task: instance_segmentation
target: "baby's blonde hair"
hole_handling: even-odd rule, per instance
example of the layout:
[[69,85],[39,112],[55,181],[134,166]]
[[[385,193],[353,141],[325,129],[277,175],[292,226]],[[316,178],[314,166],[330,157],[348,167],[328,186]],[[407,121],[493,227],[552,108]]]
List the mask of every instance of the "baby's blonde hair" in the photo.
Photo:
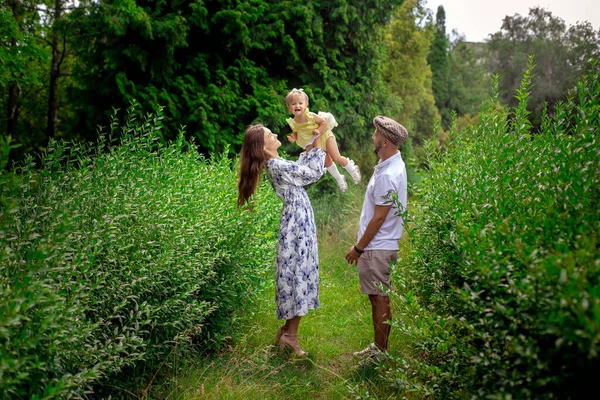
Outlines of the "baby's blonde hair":
[[303,95],[306,101],[307,105],[309,104],[309,99],[307,95],[304,91],[303,89],[298,89],[294,88],[287,94],[285,99],[286,105],[287,106],[289,106],[294,98],[299,95]]

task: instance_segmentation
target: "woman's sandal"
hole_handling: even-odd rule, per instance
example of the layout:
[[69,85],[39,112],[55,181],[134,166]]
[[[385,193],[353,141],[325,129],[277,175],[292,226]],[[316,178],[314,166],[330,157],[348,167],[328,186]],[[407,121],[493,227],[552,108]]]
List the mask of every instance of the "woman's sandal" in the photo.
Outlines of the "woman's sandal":
[[308,352],[303,351],[300,347],[298,340],[298,335],[294,335],[283,333],[281,337],[280,336],[280,341],[279,345],[280,347],[280,351],[283,352],[286,347],[292,350],[296,356],[307,356]]

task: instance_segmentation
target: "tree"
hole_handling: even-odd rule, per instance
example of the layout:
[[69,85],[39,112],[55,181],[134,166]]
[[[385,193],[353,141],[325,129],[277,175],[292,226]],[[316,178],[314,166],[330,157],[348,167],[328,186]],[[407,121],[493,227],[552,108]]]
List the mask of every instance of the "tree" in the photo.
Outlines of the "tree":
[[48,102],[47,114],[46,137],[51,138],[55,136],[58,104],[58,90],[59,80],[62,75],[62,71],[63,63],[67,54],[67,34],[64,29],[62,20],[65,14],[68,4],[68,0],[54,0],[45,13],[46,19],[46,24],[48,27],[49,39],[45,39],[50,48],[51,56],[49,71]]
[[394,11],[392,22],[387,28],[385,38],[387,58],[384,70],[384,79],[392,92],[399,100],[401,104],[398,114],[392,116],[406,127],[410,134],[412,145],[421,146],[433,133],[433,123],[440,120],[440,116],[436,107],[432,89],[432,72],[428,64],[427,59],[434,27],[431,21],[431,16],[421,0],[408,0]]
[[[165,106],[165,137],[172,137],[184,125],[188,136],[195,137],[202,152],[220,151],[230,144],[231,151],[238,151],[245,125],[259,120],[276,130],[287,129],[283,97],[291,87],[303,87],[311,97],[311,109],[334,112],[340,124],[336,131],[342,149],[368,141],[372,115],[388,112],[394,104],[382,78],[384,52],[381,28],[389,22],[393,10],[403,0],[339,0],[298,2],[267,0],[251,0],[232,2],[227,0],[159,2],[144,0],[8,0],[2,7],[0,61],[11,68],[2,70],[2,106],[13,117],[7,125],[29,152],[43,148],[49,137],[95,139],[98,125],[105,125],[113,108],[126,108],[132,100],[141,103],[141,113]],[[40,57],[34,60],[30,54],[34,49]]]
[[528,107],[532,113],[532,123],[539,126],[544,103],[548,104],[550,110],[557,101],[564,97],[569,89],[574,88],[579,77],[587,66],[586,61],[598,58],[600,46],[600,31],[594,31],[589,22],[579,23],[567,29],[566,25],[561,18],[553,16],[551,12],[539,7],[530,8],[527,18],[517,14],[505,17],[500,31],[492,35],[489,44],[490,53],[489,72],[500,74],[499,87],[503,102],[514,106],[518,103],[514,96],[527,65],[529,55],[533,55],[536,66],[534,70],[533,85]]
[[449,80],[449,91],[448,105],[449,109],[455,111],[458,117],[469,114],[476,115],[479,111],[480,106],[488,94],[488,89],[489,85],[486,71],[480,60],[476,56],[470,44],[465,41],[463,37],[453,32],[454,39],[451,40],[448,60],[449,62],[449,74],[453,78]]
[[[9,48],[8,55],[15,52],[18,46],[19,26],[19,3],[15,0],[10,0],[6,2],[7,8],[2,8],[2,17],[3,25],[6,30],[3,35],[7,39],[7,44]],[[16,124],[18,120],[19,111],[17,104],[17,97],[18,85],[7,68],[4,74],[8,89],[7,111],[6,116],[7,126],[6,131],[8,135],[14,135],[16,131]],[[9,8],[11,15],[7,15]]]
[[340,126],[337,132],[342,142],[363,139],[374,114],[385,111],[389,100],[381,76],[383,54],[380,27],[387,22],[393,7],[401,1],[334,0],[325,2],[304,2],[264,0],[233,2],[222,0],[210,2],[199,1],[154,3],[149,1],[111,0],[95,4],[93,12],[72,14],[72,22],[77,38],[77,51],[80,57],[75,73],[78,78],[78,86],[73,88],[70,95],[79,115],[71,130],[93,133],[96,125],[106,121],[105,113],[113,106],[122,107],[135,98],[148,110],[159,105],[165,106],[167,132],[173,133],[184,124],[189,135],[195,137],[203,151],[221,150],[226,144],[240,145],[244,126],[258,119],[276,129],[285,128],[286,111],[282,98],[291,87],[303,87],[311,97],[311,109],[327,109],[337,115]]
[[442,126],[447,130],[450,126],[452,115],[452,111],[450,107],[449,83],[450,79],[449,72],[449,62],[448,58],[449,42],[446,32],[445,21],[445,8],[441,5],[437,8],[434,36],[428,58],[432,73],[432,87],[436,105],[442,117]]
[[21,153],[34,151],[38,146],[45,134],[40,129],[45,120],[44,115],[35,111],[35,105],[40,98],[40,93],[44,92],[43,83],[45,72],[45,65],[49,57],[48,51],[38,38],[42,36],[44,31],[38,10],[39,2],[31,1],[8,0],[0,6],[0,88],[2,109],[5,110],[0,127],[0,135],[10,135],[19,147]]

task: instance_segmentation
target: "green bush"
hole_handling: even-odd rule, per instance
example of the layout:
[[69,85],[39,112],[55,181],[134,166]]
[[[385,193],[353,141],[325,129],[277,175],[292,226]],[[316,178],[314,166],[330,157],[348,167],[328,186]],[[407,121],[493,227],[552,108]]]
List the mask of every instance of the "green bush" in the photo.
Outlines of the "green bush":
[[532,133],[526,107],[532,69],[531,65],[516,96],[520,104],[511,111],[499,105],[496,78],[495,93],[484,108],[479,123],[471,129],[451,132],[451,143],[446,152],[431,159],[428,173],[421,183],[412,217],[411,236],[412,258],[399,263],[395,275],[401,307],[394,322],[414,347],[415,353],[399,358],[389,374],[390,381],[406,390],[437,398],[579,398],[593,387],[600,363],[600,146],[598,135],[600,120],[600,81],[595,65],[590,76],[584,77],[571,96],[556,107],[554,115],[545,117],[540,132]]
[[235,165],[224,156],[206,160],[181,138],[170,145],[162,145],[156,133],[160,130],[161,112],[136,122],[130,109],[130,117],[122,126],[118,143],[111,143],[120,126],[114,119],[109,133],[102,132],[100,143],[96,147],[74,146],[52,142],[43,157],[41,168],[36,169],[30,160],[13,171],[0,176],[0,233],[0,398],[82,397],[89,391],[110,393],[107,389],[121,388],[157,369],[159,363],[175,348],[217,346],[228,330],[235,312],[243,308],[246,299],[262,287],[270,276],[280,203],[269,189],[260,191],[254,213],[238,210]]

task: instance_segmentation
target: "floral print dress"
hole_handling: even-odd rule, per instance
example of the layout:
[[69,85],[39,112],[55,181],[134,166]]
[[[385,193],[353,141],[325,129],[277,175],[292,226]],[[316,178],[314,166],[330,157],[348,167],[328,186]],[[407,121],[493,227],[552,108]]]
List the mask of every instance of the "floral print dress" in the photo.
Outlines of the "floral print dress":
[[297,162],[288,161],[281,158],[274,158],[267,161],[266,166],[266,174],[279,198],[283,201],[283,205],[278,240],[276,263],[276,297],[277,319],[286,320],[299,316],[307,315],[309,309],[315,309],[319,308],[318,291],[318,253],[316,229],[313,211],[304,186],[317,181],[324,173],[325,152],[318,147],[310,151],[302,153]]

